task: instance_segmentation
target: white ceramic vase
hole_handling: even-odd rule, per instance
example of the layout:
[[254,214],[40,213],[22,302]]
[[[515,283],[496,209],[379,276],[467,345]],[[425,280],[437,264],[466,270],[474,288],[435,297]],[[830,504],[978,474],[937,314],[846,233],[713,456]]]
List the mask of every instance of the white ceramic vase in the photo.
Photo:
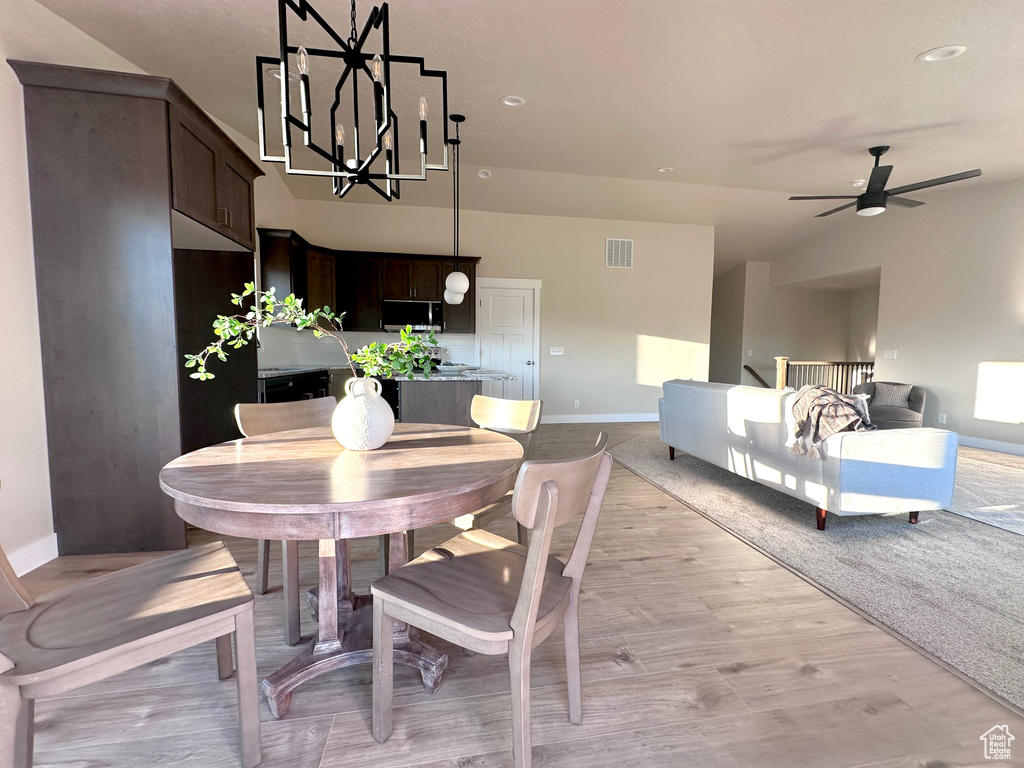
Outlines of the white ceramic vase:
[[332,418],[332,430],[339,443],[349,450],[367,451],[379,448],[387,442],[394,430],[394,414],[390,406],[381,395],[381,385],[378,380],[371,378],[358,378],[352,377],[345,384],[346,396],[338,403]]

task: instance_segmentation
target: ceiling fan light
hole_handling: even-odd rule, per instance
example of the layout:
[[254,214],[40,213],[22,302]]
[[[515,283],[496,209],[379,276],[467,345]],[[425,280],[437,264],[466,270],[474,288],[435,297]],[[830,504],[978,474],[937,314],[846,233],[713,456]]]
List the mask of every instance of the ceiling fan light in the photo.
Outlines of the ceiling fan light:
[[874,216],[885,212],[886,208],[883,206],[870,206],[868,207],[860,208],[856,211],[857,215],[864,216]]

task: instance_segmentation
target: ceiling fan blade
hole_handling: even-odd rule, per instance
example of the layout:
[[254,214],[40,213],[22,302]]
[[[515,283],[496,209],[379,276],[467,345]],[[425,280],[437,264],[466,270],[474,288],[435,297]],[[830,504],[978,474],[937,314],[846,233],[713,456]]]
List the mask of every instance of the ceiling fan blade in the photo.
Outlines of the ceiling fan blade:
[[893,166],[889,165],[887,166],[877,166],[873,168],[870,177],[866,190],[868,193],[880,191],[884,189],[886,184],[893,169]]
[[815,217],[821,217],[828,216],[835,213],[850,207],[856,205],[856,201],[838,207],[828,211],[819,214]]
[[912,200],[900,197],[893,197],[889,196],[888,202],[902,207],[913,208],[926,204],[921,201]]
[[982,173],[980,169],[973,170],[907,185],[893,189],[887,191],[889,195],[897,195],[966,179],[980,176]]
[[834,199],[838,200],[843,199],[855,200],[858,196],[850,195],[843,196],[791,196],[788,200],[825,200]]

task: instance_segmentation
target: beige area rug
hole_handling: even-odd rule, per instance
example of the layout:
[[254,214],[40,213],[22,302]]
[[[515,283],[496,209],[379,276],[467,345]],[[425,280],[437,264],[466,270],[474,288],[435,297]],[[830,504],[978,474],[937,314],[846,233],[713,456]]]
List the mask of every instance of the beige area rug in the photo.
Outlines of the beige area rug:
[[[905,515],[841,517],[830,515],[826,531],[816,531],[814,507],[683,453],[670,462],[667,449],[656,436],[639,436],[610,450],[619,463],[889,627],[1017,706],[1024,707],[1024,541],[1018,534],[944,511],[921,513],[919,525],[908,525]],[[989,479],[971,482],[970,493],[979,495],[986,484],[998,483],[1002,470],[984,468]],[[965,505],[983,513],[994,504],[978,495],[983,503]],[[985,459],[968,456],[964,466],[968,472]]]

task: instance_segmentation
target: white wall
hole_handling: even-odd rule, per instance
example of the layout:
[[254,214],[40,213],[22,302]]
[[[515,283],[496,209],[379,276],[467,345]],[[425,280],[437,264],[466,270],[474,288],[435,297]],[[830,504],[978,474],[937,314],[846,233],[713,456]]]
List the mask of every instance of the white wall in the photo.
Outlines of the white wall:
[[[850,216],[826,232],[782,255],[773,263],[772,280],[778,285],[881,267],[876,364],[876,379],[916,383],[928,391],[924,425],[935,426],[938,411],[948,414],[947,427],[969,437],[1024,445],[1024,425],[973,418],[979,364],[988,361],[1024,361],[1024,181],[936,190],[920,194],[926,205],[913,210],[894,209],[874,218]],[[884,359],[884,350],[896,350],[896,359]],[[1004,393],[1006,398],[1020,399],[1020,391]]]
[[0,285],[4,285],[6,324],[0,335],[0,356],[5,362],[5,374],[0,377],[0,526],[0,545],[11,557],[15,570],[22,570],[18,551],[56,555],[51,509],[40,348],[26,146],[23,89],[6,59],[17,59],[138,72],[138,68],[31,0],[4,0],[0,20],[0,180],[0,207],[5,223],[5,241],[0,263]]
[[[661,382],[672,377],[707,379],[714,237],[713,227],[463,211],[461,246],[465,255],[482,257],[478,276],[542,279],[540,385],[547,417],[595,417],[618,414],[656,414]],[[296,200],[295,229],[312,243],[330,247],[448,255],[451,251],[451,210],[443,209]],[[605,238],[634,238],[635,267],[631,271],[604,268]],[[550,346],[565,346],[565,355],[557,358],[546,354]]]
[[714,277],[710,343],[710,381],[740,385],[741,377],[750,378],[741,368],[745,364],[743,344],[743,328],[746,274],[746,264],[741,264]]
[[873,285],[850,291],[850,311],[848,352],[846,360],[850,362],[872,362],[875,358],[879,296],[879,285]]

